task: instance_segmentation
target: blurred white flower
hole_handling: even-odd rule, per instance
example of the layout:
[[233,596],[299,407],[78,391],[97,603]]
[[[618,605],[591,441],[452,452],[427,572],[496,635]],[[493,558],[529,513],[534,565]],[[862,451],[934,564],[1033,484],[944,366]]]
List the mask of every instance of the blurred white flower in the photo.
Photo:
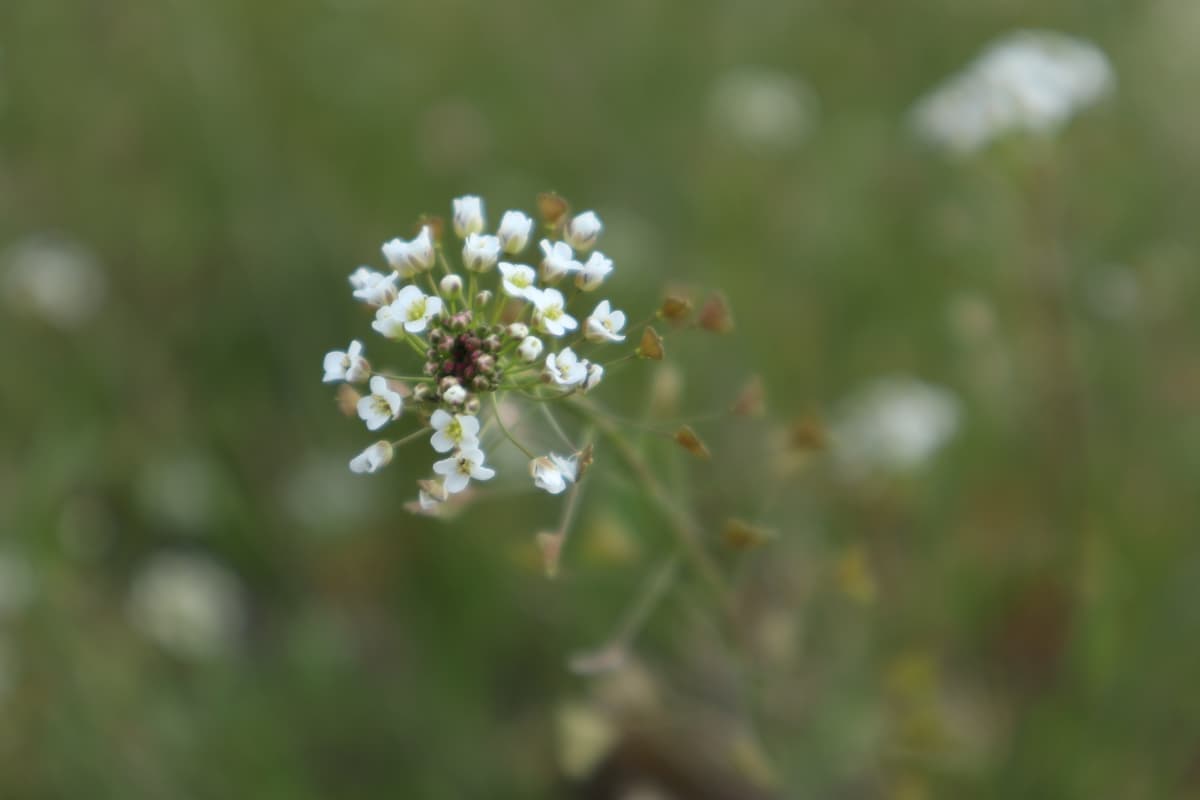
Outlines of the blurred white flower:
[[762,68],[745,66],[733,69],[719,78],[710,95],[709,110],[713,126],[720,132],[750,150],[780,151],[792,148],[801,143],[816,125],[817,103],[814,94],[803,82],[783,72]]
[[1052,134],[1083,108],[1094,104],[1110,91],[1115,81],[1110,62],[1102,51],[1090,42],[1055,32],[1030,30],[1013,32],[991,43],[971,64],[920,99],[909,114],[916,133],[932,143],[963,154],[978,151],[997,138],[1012,132]]
[[613,261],[598,251],[591,254],[588,260],[577,269],[575,281],[577,288],[586,291],[592,291],[599,287],[607,276],[613,269]]
[[400,416],[403,404],[401,395],[391,388],[386,378],[378,375],[372,377],[369,383],[371,394],[361,397],[357,404],[357,414],[365,422],[368,429],[372,431],[377,430]]
[[246,622],[245,600],[240,582],[228,568],[204,556],[183,553],[165,552],[151,557],[133,577],[127,599],[127,613],[131,624],[142,633],[176,655],[184,658],[205,659],[227,655],[234,649]]
[[576,250],[585,252],[594,246],[603,228],[602,222],[593,211],[587,211],[576,216],[569,221],[564,232],[564,238],[569,245]]
[[555,289],[545,289],[543,290],[529,290],[527,297],[535,306],[536,310],[534,316],[535,321],[544,332],[556,337],[562,337],[569,331],[575,330],[579,325],[574,317],[566,313],[565,308],[566,303],[562,293]]
[[518,354],[523,361],[532,362],[537,360],[543,351],[543,342],[535,336],[526,336],[521,342],[518,348]]
[[566,347],[560,352],[547,355],[545,363],[545,372],[557,386],[573,386],[582,382],[587,378],[587,362],[580,360],[570,347]]
[[436,255],[429,226],[423,226],[419,234],[412,240],[407,242],[398,238],[390,240],[382,245],[382,252],[391,267],[399,273],[401,277],[410,278],[422,271],[432,268],[436,259]]
[[505,293],[512,297],[524,298],[528,296],[528,290],[534,287],[534,282],[536,278],[536,273],[531,266],[520,264],[512,264],[505,262],[500,262],[499,267],[502,278],[502,287]]
[[482,200],[477,196],[464,196],[453,200],[453,225],[456,235],[460,238],[465,239],[471,234],[481,233],[485,227],[485,223]]
[[901,472],[918,467],[934,455],[958,430],[961,414],[960,401],[950,390],[907,377],[877,379],[846,401],[835,418],[833,437],[835,456],[851,477],[860,477],[876,470]]
[[504,252],[509,255],[514,255],[522,251],[528,243],[534,223],[533,219],[520,211],[507,211],[502,217],[497,233],[497,237]]
[[596,342],[617,342],[625,340],[625,336],[620,333],[626,322],[626,315],[621,310],[612,310],[609,300],[604,300],[599,303],[585,322],[585,335],[588,340]]
[[565,242],[552,242],[543,239],[540,243],[540,247],[544,255],[541,265],[541,278],[548,283],[557,280],[568,273],[582,269],[582,264],[576,260],[570,245]]
[[379,309],[372,327],[387,338],[395,339],[403,336],[404,332],[417,333],[424,331],[430,319],[440,314],[443,307],[443,300],[437,296],[426,296],[417,286],[409,285],[400,290],[395,300],[390,304]]
[[394,272],[388,275],[373,271],[364,266],[360,266],[349,278],[351,284],[353,288],[353,296],[367,304],[377,306],[386,305],[394,300],[398,290],[396,286],[397,273]]
[[468,235],[465,241],[462,253],[464,266],[468,270],[476,272],[487,272],[496,265],[501,249],[499,237],[474,233]]
[[389,441],[380,440],[369,446],[361,453],[350,461],[349,466],[352,472],[360,474],[376,472],[391,462],[393,455],[393,447]]
[[370,373],[370,365],[362,355],[363,347],[361,342],[355,340],[350,343],[347,351],[332,351],[326,354],[323,365],[325,373],[322,382],[344,381],[353,383],[365,380]]
[[458,384],[447,387],[442,394],[442,399],[447,403],[455,406],[464,404],[468,398],[468,393],[464,387]]
[[444,486],[447,493],[454,494],[465,490],[472,478],[481,481],[491,479],[496,471],[483,465],[485,456],[482,451],[474,447],[459,450],[454,456],[434,462],[433,469],[435,473],[444,476]]
[[1,258],[4,300],[12,312],[32,314],[61,329],[77,329],[93,318],[103,304],[107,290],[106,278],[95,258],[78,243],[35,234],[19,241],[5,250]]
[[431,445],[437,452],[444,453],[456,448],[467,449],[478,449],[479,420],[472,415],[451,414],[439,408],[431,416],[430,423],[435,431],[431,439]]
[[586,361],[583,362],[586,368],[586,376],[582,385],[583,392],[589,392],[599,384],[603,378],[604,374],[604,367],[597,363]]
[[533,478],[536,488],[542,489],[551,494],[559,494],[564,491],[569,484],[575,481],[577,473],[577,461],[575,457],[565,458],[552,453],[551,454],[533,459],[530,463],[530,473]]

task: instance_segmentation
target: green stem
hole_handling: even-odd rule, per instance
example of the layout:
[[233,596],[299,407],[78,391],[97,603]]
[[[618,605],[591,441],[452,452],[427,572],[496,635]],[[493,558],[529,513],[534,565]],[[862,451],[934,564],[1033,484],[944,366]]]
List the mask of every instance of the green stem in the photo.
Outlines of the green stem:
[[494,417],[499,427],[507,439],[527,456],[531,460],[536,457],[533,453],[517,441],[504,423],[501,414],[497,393],[492,393],[491,396],[494,413]]

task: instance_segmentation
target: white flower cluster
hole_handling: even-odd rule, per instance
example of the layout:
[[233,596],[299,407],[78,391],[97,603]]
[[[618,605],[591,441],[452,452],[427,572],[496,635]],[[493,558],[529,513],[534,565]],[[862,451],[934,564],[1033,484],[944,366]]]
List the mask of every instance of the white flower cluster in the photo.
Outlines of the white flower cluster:
[[911,112],[911,122],[918,135],[932,143],[963,154],[981,150],[992,141],[1011,132],[1047,134],[1057,131],[1077,112],[1101,99],[1111,88],[1115,80],[1109,60],[1101,50],[1087,41],[1050,31],[1016,31],[993,42],[972,63],[919,100]]
[[[390,273],[361,266],[349,276],[353,297],[376,310],[372,328],[386,340],[399,345],[396,352],[417,351],[423,362],[417,374],[393,375],[376,371],[366,359],[362,342],[353,340],[345,351],[330,351],[324,358],[324,381],[367,385],[368,394],[351,391],[352,408],[370,431],[378,431],[405,415],[418,420],[418,429],[396,441],[378,440],[349,462],[353,473],[374,473],[390,463],[397,448],[429,432],[431,449],[445,456],[431,464],[435,479],[420,482],[418,508],[428,512],[475,481],[491,480],[496,471],[485,464],[484,441],[489,434],[501,435],[527,455],[535,487],[558,495],[579,478],[578,456],[535,455],[512,435],[499,415],[497,397],[510,395],[530,403],[560,400],[592,390],[602,381],[606,367],[580,351],[625,342],[626,315],[604,298],[584,317],[572,307],[602,286],[613,270],[613,262],[595,247],[604,224],[591,210],[572,216],[558,197],[555,214],[542,213],[546,237],[537,242],[542,258],[536,265],[519,261],[534,239],[535,219],[520,211],[506,211],[494,233],[488,233],[484,205],[479,197],[467,196],[454,199],[450,225],[462,248],[443,243],[441,221],[428,218],[412,240],[392,239],[381,246]],[[491,275],[496,284],[492,289],[480,285]],[[490,416],[482,400],[492,395]]]

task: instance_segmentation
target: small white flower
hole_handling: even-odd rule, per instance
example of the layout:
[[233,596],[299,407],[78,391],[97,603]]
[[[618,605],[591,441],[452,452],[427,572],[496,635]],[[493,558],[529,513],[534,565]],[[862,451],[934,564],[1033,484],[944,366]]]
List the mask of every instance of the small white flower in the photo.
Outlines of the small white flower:
[[468,235],[480,233],[484,229],[485,224],[482,201],[478,196],[464,196],[453,200],[453,225],[456,235],[464,240]]
[[593,247],[603,227],[599,217],[591,210],[578,215],[568,222],[565,233],[565,239],[574,248],[581,251],[587,251]]
[[449,297],[454,297],[461,293],[463,288],[463,281],[457,274],[448,274],[442,278],[439,284],[441,293]]
[[401,329],[410,333],[419,333],[425,329],[429,320],[441,313],[443,305],[441,298],[436,296],[426,296],[418,287],[410,285],[401,289],[397,297],[390,305],[379,309],[372,327],[388,338],[398,338],[401,334]]
[[402,399],[400,394],[392,390],[387,381],[384,377],[376,375],[370,381],[371,394],[360,398],[357,405],[358,416],[366,423],[369,430],[378,430],[390,421],[399,417],[402,409]]
[[467,400],[467,390],[462,386],[457,384],[447,387],[442,394],[442,399],[447,403],[451,405],[461,405]]
[[323,367],[325,371],[323,382],[346,381],[351,383],[363,381],[370,373],[370,365],[362,355],[363,347],[361,342],[355,340],[350,343],[347,351],[332,351],[326,354]]
[[431,511],[438,507],[443,501],[424,489],[420,489],[418,495],[418,507],[423,511]]
[[438,452],[444,453],[456,448],[471,449],[478,447],[478,435],[480,427],[477,417],[472,416],[452,414],[438,408],[433,414],[430,421],[435,432],[431,439],[432,446]]
[[496,265],[500,252],[500,240],[495,236],[472,233],[467,236],[462,253],[464,264],[467,269],[476,272],[485,272],[490,270]]
[[620,333],[626,322],[626,315],[621,310],[611,310],[609,301],[605,300],[600,302],[585,322],[585,335],[588,340],[596,342],[617,342],[625,340],[625,336]]
[[563,386],[573,386],[584,381],[587,376],[587,362],[580,360],[570,347],[566,347],[560,352],[547,355],[545,363],[545,371],[556,385]]
[[554,282],[568,273],[582,269],[582,264],[576,260],[570,245],[564,242],[552,242],[543,239],[540,244],[544,257],[541,263],[541,278],[547,282]]
[[537,275],[531,266],[520,264],[512,264],[505,262],[500,262],[499,267],[502,277],[502,286],[506,294],[512,297],[523,298],[528,297],[528,290],[532,288]]
[[373,306],[382,306],[391,303],[395,298],[397,294],[396,280],[398,276],[395,272],[385,276],[381,273],[372,271],[363,266],[350,276],[350,282],[354,288],[353,297]]
[[577,271],[575,282],[577,287],[584,291],[592,291],[599,287],[607,276],[613,269],[612,261],[597,250],[589,258]]
[[536,308],[535,318],[542,330],[554,336],[559,337],[566,335],[567,331],[575,330],[578,326],[577,321],[565,311],[565,301],[563,295],[557,289],[546,289],[527,295]]
[[523,323],[515,322],[508,326],[507,331],[509,336],[515,339],[523,339],[529,335],[529,331],[528,326]]
[[515,255],[526,247],[533,227],[533,219],[519,211],[507,211],[502,217],[497,233],[503,251],[510,255]]
[[604,369],[602,365],[592,362],[585,362],[587,369],[586,377],[581,388],[585,393],[590,391],[602,381],[604,373]]
[[557,462],[564,461],[553,454],[533,459],[530,463],[530,473],[533,478],[535,487],[554,495],[562,493],[570,482],[574,481],[574,469],[565,474]]
[[447,492],[452,494],[460,492],[466,488],[472,478],[479,480],[487,480],[495,476],[495,471],[483,465],[484,453],[476,447],[461,449],[452,457],[435,462],[433,466],[434,472],[444,476],[444,485]]
[[407,242],[398,238],[385,242],[381,249],[385,258],[393,269],[400,273],[401,277],[410,278],[422,271],[432,268],[436,259],[436,255],[429,226],[423,226],[419,234],[412,240]]
[[383,439],[366,448],[363,452],[350,461],[349,465],[352,472],[360,474],[367,473],[374,473],[388,464],[393,458],[393,448],[391,444]]
[[534,336],[526,336],[519,345],[517,349],[519,355],[524,361],[532,363],[538,359],[543,349],[543,344],[541,340]]

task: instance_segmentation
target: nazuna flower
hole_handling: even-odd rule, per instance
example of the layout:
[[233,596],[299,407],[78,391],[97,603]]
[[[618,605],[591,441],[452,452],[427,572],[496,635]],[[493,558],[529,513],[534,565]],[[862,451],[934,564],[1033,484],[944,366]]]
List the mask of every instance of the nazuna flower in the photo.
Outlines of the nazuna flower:
[[604,368],[602,365],[589,361],[585,361],[587,371],[582,386],[583,392],[589,392],[603,380]]
[[523,323],[515,322],[508,326],[507,332],[509,336],[515,339],[523,339],[529,335],[529,331],[528,326]]
[[411,333],[419,333],[425,330],[429,320],[441,313],[443,306],[442,298],[435,296],[426,296],[418,287],[411,285],[401,289],[396,299],[389,305],[379,309],[372,327],[388,338],[398,338],[402,330]]
[[482,481],[492,478],[495,474],[494,470],[483,465],[484,453],[476,447],[462,448],[452,457],[434,462],[433,471],[438,474],[444,476],[444,486],[447,493],[454,494],[466,489],[472,478]]
[[385,276],[381,273],[369,270],[365,267],[359,267],[350,277],[350,282],[354,288],[353,297],[371,305],[380,306],[389,304],[395,299],[398,290],[395,283],[398,276],[395,272]]
[[584,291],[591,291],[599,287],[607,276],[613,269],[612,261],[597,250],[590,256],[587,262],[583,263],[577,271],[575,282],[577,287]]
[[477,272],[487,272],[495,266],[500,253],[500,240],[495,236],[472,233],[467,236],[463,249],[463,258],[464,266],[469,270]]
[[528,293],[528,297],[535,306],[535,319],[543,331],[557,337],[561,337],[571,330],[575,330],[578,326],[577,321],[565,311],[565,301],[563,295],[557,290],[552,288]]
[[518,347],[518,354],[525,362],[532,362],[538,359],[542,352],[543,348],[543,342],[535,336],[529,335],[522,340]]
[[439,408],[431,415],[430,423],[435,431],[431,439],[431,445],[437,452],[444,453],[456,449],[476,449],[478,445],[478,436],[480,425],[477,418],[473,416],[449,413]]
[[608,299],[599,303],[585,322],[585,335],[588,340],[596,342],[617,342],[625,340],[625,336],[620,333],[626,322],[626,315],[621,310],[612,310]]
[[509,296],[523,298],[527,296],[529,289],[534,288],[533,284],[536,278],[536,274],[532,267],[521,264],[512,264],[505,262],[500,262],[499,269],[502,276],[502,287]]
[[547,282],[553,282],[570,272],[582,270],[582,264],[576,260],[570,245],[565,242],[552,242],[543,239],[540,244],[544,257],[541,263],[541,278]]
[[533,478],[536,487],[556,495],[562,493],[568,485],[576,480],[578,470],[576,457],[565,458],[552,453],[533,459],[530,463],[530,473]]
[[432,268],[436,260],[436,255],[429,226],[423,226],[419,234],[409,242],[396,238],[384,243],[381,249],[390,266],[405,278],[410,278],[422,271]]
[[599,217],[592,211],[587,211],[576,216],[570,220],[566,227],[565,236],[566,241],[577,250],[586,251],[593,247],[603,227]]
[[587,378],[587,362],[580,360],[570,347],[566,347],[560,352],[547,355],[545,363],[545,372],[556,385],[563,386],[573,386],[582,382]]
[[519,211],[507,211],[502,217],[497,233],[497,237],[504,252],[510,255],[515,255],[525,248],[529,240],[533,225],[533,219]]
[[440,292],[449,297],[454,297],[460,294],[463,288],[463,283],[461,278],[455,274],[447,274],[440,280],[439,284]]
[[399,417],[401,413],[403,402],[400,394],[392,390],[386,378],[378,375],[372,377],[369,383],[371,394],[360,398],[357,405],[358,416],[366,423],[368,429],[374,431],[382,427],[390,421]]
[[467,195],[453,200],[453,225],[456,235],[463,239],[472,234],[480,233],[485,228],[485,222],[482,201],[478,196]]
[[355,340],[350,343],[347,351],[332,351],[326,354],[323,365],[325,371],[323,382],[345,381],[353,383],[365,380],[370,373],[370,366],[366,359],[362,356],[363,346],[361,342]]
[[349,465],[352,472],[361,474],[366,473],[374,473],[391,462],[393,455],[393,446],[385,440],[380,440],[369,446],[361,453],[350,461]]

